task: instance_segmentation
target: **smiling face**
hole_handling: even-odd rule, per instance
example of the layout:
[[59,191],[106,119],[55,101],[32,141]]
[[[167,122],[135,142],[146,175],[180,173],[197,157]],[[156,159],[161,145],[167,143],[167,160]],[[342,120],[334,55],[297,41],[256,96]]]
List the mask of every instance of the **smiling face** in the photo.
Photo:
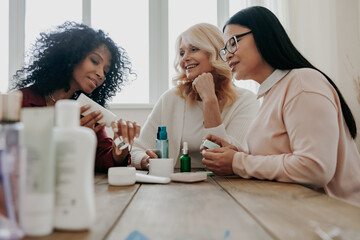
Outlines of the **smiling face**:
[[212,72],[213,68],[210,63],[208,54],[206,51],[202,50],[183,40],[180,45],[179,51],[180,61],[180,65],[181,69],[185,72],[188,79],[192,81],[198,76],[203,73],[208,72]]
[[[236,52],[232,53],[227,53],[227,61],[234,75],[234,79],[241,80],[251,79],[256,81],[261,84],[273,71],[272,67],[267,63],[263,59],[255,43],[252,32],[251,33],[237,39],[238,46]],[[242,26],[233,24],[230,24],[225,27],[223,38],[225,44],[231,37],[245,33],[250,31],[250,29]]]
[[73,78],[71,82],[71,87],[74,92],[80,90],[88,94],[92,92],[98,87],[103,84],[106,75],[110,68],[111,58],[111,54],[104,44],[100,46],[100,47],[92,51],[86,56],[84,60],[79,63],[75,66],[73,74]]

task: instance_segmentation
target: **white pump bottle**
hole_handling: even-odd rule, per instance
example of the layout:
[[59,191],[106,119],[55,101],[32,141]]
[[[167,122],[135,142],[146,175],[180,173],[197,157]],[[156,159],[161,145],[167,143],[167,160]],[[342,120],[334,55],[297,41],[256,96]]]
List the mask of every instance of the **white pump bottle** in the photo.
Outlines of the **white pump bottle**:
[[95,220],[94,174],[94,164],[97,141],[95,133],[91,129],[80,126],[80,107],[79,103],[73,100],[60,100],[55,104],[56,118],[56,126],[53,131],[53,135],[55,152],[56,176],[55,201],[54,228],[64,230],[85,230],[90,228]]

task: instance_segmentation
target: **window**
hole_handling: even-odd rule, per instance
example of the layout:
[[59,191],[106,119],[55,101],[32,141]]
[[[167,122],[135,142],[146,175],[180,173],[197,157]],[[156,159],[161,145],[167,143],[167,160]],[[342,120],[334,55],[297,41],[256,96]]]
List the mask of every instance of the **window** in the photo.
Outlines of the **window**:
[[37,0],[26,0],[25,37],[25,51],[29,51],[32,45],[39,36],[39,32],[47,31],[52,28],[65,22],[66,21],[70,21],[81,22],[81,16],[82,0],[63,0],[59,1]]
[[133,69],[137,75],[137,79],[128,83],[125,87],[122,88],[121,93],[117,94],[112,100],[116,103],[149,103],[149,18],[149,0],[143,0],[131,1],[127,0],[92,0],[91,5],[91,24],[94,28],[104,30],[117,44],[125,49],[129,56],[132,63]]
[[[2,79],[8,79],[9,73],[12,74],[21,67],[24,61],[24,52],[28,50],[42,31],[46,31],[66,21],[82,22],[95,28],[104,30],[117,44],[125,49],[129,56],[133,66],[133,70],[137,73],[137,79],[124,86],[121,92],[113,98],[112,107],[127,104],[135,104],[141,107],[150,105],[155,103],[163,92],[173,86],[172,82],[175,72],[173,65],[175,53],[175,41],[179,34],[195,23],[206,22],[217,25],[221,28],[228,17],[243,8],[259,2],[273,10],[282,5],[285,0],[272,1],[268,0],[259,1],[217,0],[140,0],[133,1],[125,0],[63,0],[59,1],[37,0],[20,0],[10,1],[0,1],[2,25],[3,32],[8,32],[7,28],[15,29],[10,32],[9,38],[5,38],[7,42],[1,46],[4,52],[10,51],[10,55],[2,54],[1,59],[1,73]],[[1,81],[0,91],[5,91],[8,85],[8,81]],[[240,83],[235,83],[247,88]]]
[[[169,16],[169,44],[168,48],[169,64],[169,86],[172,87],[172,79],[175,73],[174,65],[175,53],[175,42],[177,37],[184,31],[193,25],[197,23],[205,22],[217,25],[217,0],[182,0],[180,1],[169,1],[169,8],[168,12]],[[206,5],[206,11],[200,10],[198,9],[203,9]],[[178,20],[181,19],[181,21]]]

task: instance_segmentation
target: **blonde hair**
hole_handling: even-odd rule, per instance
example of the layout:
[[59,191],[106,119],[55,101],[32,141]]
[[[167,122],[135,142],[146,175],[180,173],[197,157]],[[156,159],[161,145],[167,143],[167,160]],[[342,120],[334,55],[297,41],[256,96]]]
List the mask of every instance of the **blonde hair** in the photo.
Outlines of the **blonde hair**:
[[198,96],[192,89],[192,81],[186,78],[186,74],[180,66],[181,57],[180,56],[180,44],[184,41],[208,53],[210,65],[214,68],[212,72],[214,76],[215,90],[216,95],[219,101],[220,109],[227,105],[231,105],[236,99],[236,94],[233,87],[231,70],[226,62],[221,59],[219,55],[219,51],[224,45],[222,37],[222,33],[219,28],[211,24],[205,23],[199,23],[189,28],[178,36],[175,46],[176,50],[176,54],[174,62],[174,67],[176,71],[176,74],[173,79],[173,82],[178,88],[177,94],[183,98],[187,99],[192,104],[197,100]]

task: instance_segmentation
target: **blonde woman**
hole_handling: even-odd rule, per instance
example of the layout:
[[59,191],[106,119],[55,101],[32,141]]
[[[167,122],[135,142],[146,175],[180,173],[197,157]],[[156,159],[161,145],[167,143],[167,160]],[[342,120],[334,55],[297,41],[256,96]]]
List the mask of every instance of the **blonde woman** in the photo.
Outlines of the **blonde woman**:
[[140,137],[134,143],[131,155],[132,165],[139,169],[148,169],[149,158],[154,158],[158,156],[150,149],[155,149],[155,143],[158,126],[166,126],[169,144],[169,157],[177,161],[176,166],[179,166],[179,158],[184,140],[188,142],[189,153],[192,158],[192,168],[203,168],[202,157],[199,151],[202,140],[207,134],[213,134],[222,137],[236,146],[247,149],[245,137],[248,128],[255,116],[259,106],[254,94],[249,91],[235,87],[232,82],[232,74],[228,65],[219,57],[219,52],[223,45],[222,32],[215,26],[204,22],[193,26],[180,34],[176,41],[176,50],[175,67],[177,74],[174,79],[175,87],[165,92],[157,102],[143,127]]

